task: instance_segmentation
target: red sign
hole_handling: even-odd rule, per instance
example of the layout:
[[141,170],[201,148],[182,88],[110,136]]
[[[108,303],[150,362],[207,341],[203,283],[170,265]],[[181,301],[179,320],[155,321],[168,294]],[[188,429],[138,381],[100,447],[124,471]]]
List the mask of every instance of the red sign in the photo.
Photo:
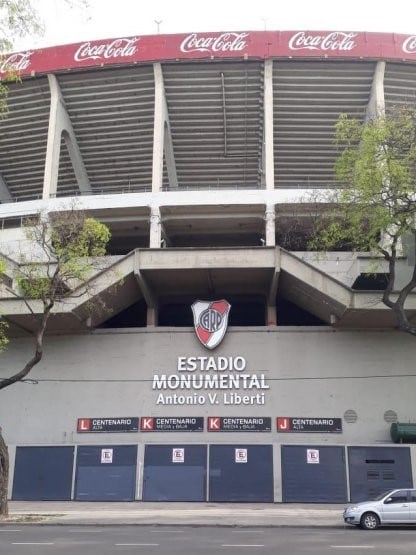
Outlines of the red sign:
[[140,426],[140,430],[143,431],[152,431],[154,428],[154,418],[152,417],[141,417]]
[[208,431],[220,431],[221,429],[221,418],[219,417],[208,417]]
[[290,431],[291,423],[290,418],[284,417],[278,417],[277,420],[277,431],[282,432],[286,432]]
[[90,432],[138,432],[138,417],[109,417],[97,418],[78,418],[77,423],[77,433]]
[[228,323],[228,317],[231,306],[226,300],[220,300],[216,301],[197,301],[192,304],[192,308],[194,319],[194,327],[198,338],[205,347],[209,349],[213,349],[221,343],[227,329]]
[[357,59],[363,58],[397,60],[416,60],[416,35],[403,35],[380,33],[333,31],[282,31],[199,33],[168,35],[154,35],[114,38],[53,47],[37,50],[29,50],[5,55],[0,64],[0,74],[11,70],[23,76],[44,73],[56,72],[87,67],[99,67],[112,64],[130,64],[142,62],[167,61],[171,60],[228,58],[255,59],[307,57]]
[[91,427],[91,423],[89,418],[79,418],[77,422],[77,431],[80,432],[85,432],[90,431]]

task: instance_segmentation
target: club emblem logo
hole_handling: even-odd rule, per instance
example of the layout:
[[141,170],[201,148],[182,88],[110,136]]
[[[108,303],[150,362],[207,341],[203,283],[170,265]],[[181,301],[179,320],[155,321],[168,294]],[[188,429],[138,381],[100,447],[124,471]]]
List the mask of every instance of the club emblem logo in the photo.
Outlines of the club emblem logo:
[[197,337],[204,346],[209,349],[213,349],[218,346],[224,337],[228,323],[228,317],[231,306],[226,300],[221,300],[217,301],[197,301],[192,304],[192,308],[194,320],[194,325]]

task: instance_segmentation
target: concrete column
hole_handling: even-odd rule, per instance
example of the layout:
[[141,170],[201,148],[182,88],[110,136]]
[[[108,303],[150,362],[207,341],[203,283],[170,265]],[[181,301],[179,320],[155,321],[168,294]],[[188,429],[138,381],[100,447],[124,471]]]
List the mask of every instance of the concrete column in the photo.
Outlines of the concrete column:
[[48,78],[51,95],[51,101],[48,134],[44,175],[43,196],[44,199],[56,196],[57,188],[60,156],[61,140],[63,136],[72,164],[79,189],[83,193],[91,193],[91,188],[87,174],[68,113],[67,112],[57,79],[55,75],[49,73]]
[[13,202],[13,199],[9,189],[2,175],[0,173],[0,203],[6,203]]
[[277,324],[277,314],[276,305],[269,304],[266,308],[266,325],[269,326],[276,326]]
[[384,116],[385,112],[384,82],[385,68],[386,64],[384,60],[377,62],[373,77],[372,86],[369,100],[366,111],[366,121],[382,116]]
[[152,207],[150,217],[150,239],[149,248],[161,248],[162,234],[161,216],[159,207]]
[[275,236],[275,206],[272,204],[267,204],[265,214],[265,232],[266,246],[275,246],[276,241]]
[[146,322],[147,326],[157,326],[158,320],[158,306],[157,301],[154,294],[141,271],[140,255],[140,251],[138,249],[135,253],[134,264],[134,274],[144,298],[147,306],[147,320]]
[[280,273],[281,263],[281,251],[279,247],[275,247],[274,251],[275,257],[275,263],[273,275],[271,279],[268,295],[267,301],[266,314],[266,326],[277,326],[277,319],[276,298]]
[[274,190],[274,149],[273,126],[273,60],[266,60],[264,67],[264,137],[263,160],[263,169],[265,180],[265,188],[268,190]]
[[178,185],[174,153],[167,107],[161,63],[154,63],[155,92],[154,117],[153,154],[152,177],[152,192],[158,192],[162,190],[163,180],[163,168],[164,156],[166,162],[170,188],[177,188]]
[[[378,61],[374,72],[370,98],[367,106],[366,115],[366,121],[374,120],[385,115],[384,79],[386,63],[385,61]],[[382,231],[380,243],[388,250],[390,243],[390,238]],[[400,239],[397,246],[397,251],[399,255],[403,255],[403,247],[401,239]]]

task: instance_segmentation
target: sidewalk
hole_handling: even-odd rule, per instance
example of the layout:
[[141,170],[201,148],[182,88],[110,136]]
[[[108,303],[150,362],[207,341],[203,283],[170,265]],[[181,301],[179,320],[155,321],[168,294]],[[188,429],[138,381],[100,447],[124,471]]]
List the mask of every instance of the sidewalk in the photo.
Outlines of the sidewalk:
[[9,506],[10,518],[0,524],[35,522],[46,524],[77,525],[145,525],[222,526],[325,527],[344,526],[342,515],[344,505],[310,504],[270,504],[194,503],[112,502],[42,502],[10,501]]

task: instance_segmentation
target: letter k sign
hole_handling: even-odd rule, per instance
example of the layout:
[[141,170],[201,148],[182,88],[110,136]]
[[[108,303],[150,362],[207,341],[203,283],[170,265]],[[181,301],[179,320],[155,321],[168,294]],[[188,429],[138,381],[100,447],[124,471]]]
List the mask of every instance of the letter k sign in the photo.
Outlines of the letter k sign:
[[154,418],[152,417],[142,417],[141,420],[141,425],[140,427],[141,431],[152,431],[154,428]]
[[208,431],[220,431],[220,418],[218,417],[209,417],[208,420]]

